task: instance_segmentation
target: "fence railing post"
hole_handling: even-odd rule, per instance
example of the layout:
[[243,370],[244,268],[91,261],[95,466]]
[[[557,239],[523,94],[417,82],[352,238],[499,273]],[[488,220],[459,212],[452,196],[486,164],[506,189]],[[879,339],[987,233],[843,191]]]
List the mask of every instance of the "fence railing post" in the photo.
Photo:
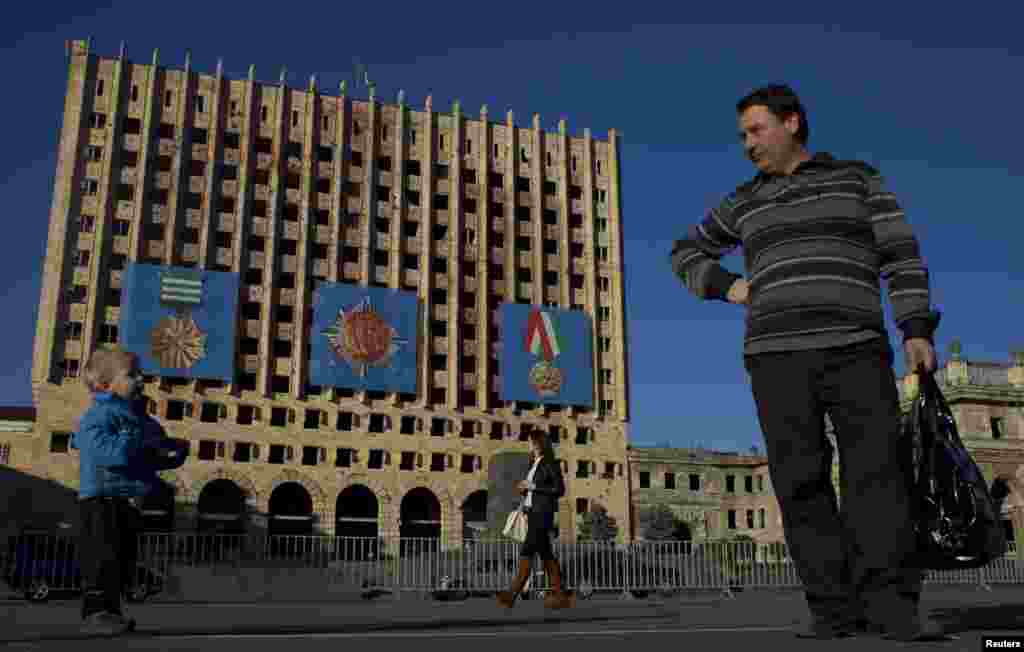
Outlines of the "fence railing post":
[[985,566],[980,566],[978,570],[979,587],[983,590],[987,592],[992,592],[992,587],[986,580]]

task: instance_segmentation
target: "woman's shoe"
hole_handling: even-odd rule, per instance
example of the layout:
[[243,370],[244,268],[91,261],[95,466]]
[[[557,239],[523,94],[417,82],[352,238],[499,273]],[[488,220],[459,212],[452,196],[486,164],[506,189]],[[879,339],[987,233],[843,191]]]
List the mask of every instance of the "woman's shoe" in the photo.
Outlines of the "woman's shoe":
[[562,577],[560,571],[560,567],[557,560],[553,559],[545,562],[545,567],[551,584],[552,590],[545,598],[544,604],[546,608],[553,609],[561,609],[575,606],[575,595],[565,591],[562,582]]
[[531,560],[520,558],[517,575],[514,578],[510,590],[499,592],[496,597],[498,604],[506,608],[512,608],[516,600],[528,580],[531,566]]

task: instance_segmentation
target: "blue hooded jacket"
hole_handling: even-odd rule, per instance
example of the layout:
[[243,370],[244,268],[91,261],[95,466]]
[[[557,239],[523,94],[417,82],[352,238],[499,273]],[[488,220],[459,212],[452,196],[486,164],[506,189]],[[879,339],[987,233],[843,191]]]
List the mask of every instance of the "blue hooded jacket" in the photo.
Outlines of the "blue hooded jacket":
[[[80,474],[79,499],[94,497],[142,497],[151,493],[161,481],[157,471],[180,467],[188,455],[187,443],[169,439],[160,424],[132,402],[111,393],[95,393],[93,405],[80,418],[78,431],[72,435],[71,447],[80,450]],[[173,456],[167,456],[167,451],[173,451]]]

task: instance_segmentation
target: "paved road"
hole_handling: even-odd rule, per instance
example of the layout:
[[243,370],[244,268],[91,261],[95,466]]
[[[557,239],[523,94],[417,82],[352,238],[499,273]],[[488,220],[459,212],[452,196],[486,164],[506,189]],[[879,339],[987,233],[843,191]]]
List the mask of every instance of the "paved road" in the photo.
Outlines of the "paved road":
[[860,652],[913,649],[964,651],[980,651],[980,634],[968,633],[951,642],[912,645],[885,641],[875,637],[830,642],[804,641],[795,638],[788,627],[733,627],[695,628],[669,623],[611,623],[597,624],[575,623],[550,623],[511,628],[489,628],[368,633],[302,633],[279,635],[228,634],[210,635],[138,635],[113,641],[108,640],[72,641],[9,644],[9,649],[61,652],[108,652],[123,650],[192,652],[196,650],[216,650],[226,652],[271,652],[285,646],[292,652],[336,652],[342,646],[382,646],[393,647],[415,645],[418,652],[478,652],[484,646],[494,651],[522,649],[527,646],[540,644],[552,650],[565,646],[575,649],[582,645],[590,652],[620,652],[626,644],[643,646],[650,649],[743,650],[785,649],[798,652],[819,650]]
[[[740,650],[747,645],[762,647],[776,643],[787,648],[823,650],[824,642],[796,640],[791,628],[808,616],[799,593],[745,593],[732,600],[587,600],[567,612],[548,612],[536,601],[522,603],[512,610],[501,610],[489,600],[443,603],[419,600],[342,603],[173,604],[145,604],[130,609],[139,621],[139,631],[131,637],[117,640],[83,640],[78,632],[77,602],[0,605],[0,648],[35,650],[193,650],[222,649],[255,652],[288,645],[292,652],[333,649],[346,643],[417,645],[417,652],[450,652],[454,649],[479,650],[482,645],[519,650],[539,639],[547,646],[560,640],[574,648],[581,639],[594,648],[621,651],[624,641],[636,638],[654,646],[696,645],[698,649]],[[960,634],[960,641],[942,644],[940,649],[978,650],[981,633],[1024,628],[1024,589],[1012,588],[990,592],[962,589],[925,592],[923,610],[951,625],[951,630]],[[903,649],[872,636],[858,640],[829,642],[824,650]]]

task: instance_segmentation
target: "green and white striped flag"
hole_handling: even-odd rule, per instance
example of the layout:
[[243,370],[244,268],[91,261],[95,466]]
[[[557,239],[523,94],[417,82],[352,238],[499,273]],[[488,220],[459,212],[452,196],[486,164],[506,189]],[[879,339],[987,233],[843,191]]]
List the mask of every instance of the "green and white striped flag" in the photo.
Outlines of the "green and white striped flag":
[[161,272],[160,291],[160,298],[163,303],[199,305],[202,299],[202,277],[200,272],[170,271]]

